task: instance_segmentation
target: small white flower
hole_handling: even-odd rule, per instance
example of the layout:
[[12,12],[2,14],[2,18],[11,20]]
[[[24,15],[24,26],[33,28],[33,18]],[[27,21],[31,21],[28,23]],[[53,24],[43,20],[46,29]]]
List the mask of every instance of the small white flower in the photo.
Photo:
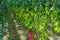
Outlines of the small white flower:
[[26,36],[22,35],[20,37],[21,40],[26,40],[27,39]]
[[4,40],[8,40],[9,34],[7,34],[3,36],[2,39]]
[[18,35],[24,34],[23,33],[23,31],[21,30],[19,30],[17,31]]
[[16,22],[16,20],[13,21]]

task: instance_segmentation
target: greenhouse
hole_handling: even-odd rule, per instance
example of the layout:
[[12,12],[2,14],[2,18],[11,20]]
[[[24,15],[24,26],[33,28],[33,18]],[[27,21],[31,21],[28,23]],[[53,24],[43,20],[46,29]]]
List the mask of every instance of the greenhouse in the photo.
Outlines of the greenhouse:
[[60,0],[0,0],[0,40],[60,40]]

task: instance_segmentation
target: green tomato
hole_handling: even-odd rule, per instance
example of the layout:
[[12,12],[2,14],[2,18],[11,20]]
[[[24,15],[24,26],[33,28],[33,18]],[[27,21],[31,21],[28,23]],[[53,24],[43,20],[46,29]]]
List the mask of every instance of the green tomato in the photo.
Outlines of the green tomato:
[[32,26],[29,26],[29,29],[32,29]]
[[58,26],[58,22],[54,22],[56,23],[53,25]]
[[25,24],[26,28],[28,25],[29,24]]
[[42,30],[44,30],[44,26],[40,25],[39,24],[39,29]]
[[57,27],[55,27],[54,30],[57,34],[58,33],[60,32],[60,29]]
[[44,37],[40,37],[39,40],[44,40]]
[[55,27],[54,30],[57,31],[58,29],[58,27]]

